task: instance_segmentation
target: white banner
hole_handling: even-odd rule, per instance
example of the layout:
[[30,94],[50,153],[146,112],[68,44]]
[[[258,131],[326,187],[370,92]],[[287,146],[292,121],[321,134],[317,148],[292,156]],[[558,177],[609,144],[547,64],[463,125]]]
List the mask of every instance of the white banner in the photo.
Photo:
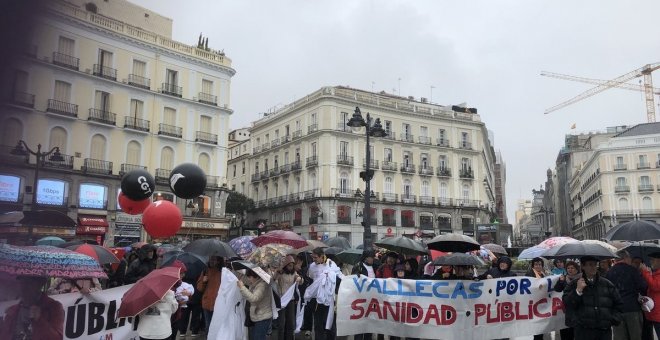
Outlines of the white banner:
[[[116,313],[121,303],[121,299],[124,294],[133,284],[91,293],[86,295],[79,293],[72,293],[49,296],[62,304],[65,312],[65,319],[63,327],[65,339],[100,340],[138,340],[139,336],[135,330],[138,325],[133,322],[133,318],[122,318],[115,320]],[[16,301],[0,302],[0,316],[4,316],[6,309],[18,302]]]
[[552,291],[558,276],[541,279],[525,277],[516,277],[478,281],[460,280],[427,280],[371,279],[364,276],[353,276],[345,277],[341,282],[337,306],[337,335],[348,335],[366,333],[384,334],[393,336],[441,339],[482,339],[505,338],[545,333],[565,328],[562,293]]

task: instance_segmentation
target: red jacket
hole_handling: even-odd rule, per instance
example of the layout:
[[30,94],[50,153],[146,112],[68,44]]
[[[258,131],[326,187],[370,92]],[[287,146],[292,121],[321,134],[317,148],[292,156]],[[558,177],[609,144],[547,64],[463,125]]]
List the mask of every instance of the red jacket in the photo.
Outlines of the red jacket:
[[379,268],[377,269],[375,274],[377,278],[394,278],[395,274],[393,266],[387,265],[388,264],[384,264]]
[[[50,298],[46,294],[42,294],[39,303],[41,310],[40,317],[37,321],[33,323],[32,339],[53,339],[51,340],[63,339],[64,318],[65,314],[61,303]],[[20,304],[16,304],[8,308],[3,322],[0,325],[0,333],[4,339],[5,335],[8,338],[13,335],[16,327],[17,319],[20,308]]]
[[651,273],[645,270],[642,270],[642,275],[645,280],[648,284],[647,295],[652,299],[656,306],[649,312],[645,312],[647,319],[656,322],[660,322],[660,270],[656,270]]

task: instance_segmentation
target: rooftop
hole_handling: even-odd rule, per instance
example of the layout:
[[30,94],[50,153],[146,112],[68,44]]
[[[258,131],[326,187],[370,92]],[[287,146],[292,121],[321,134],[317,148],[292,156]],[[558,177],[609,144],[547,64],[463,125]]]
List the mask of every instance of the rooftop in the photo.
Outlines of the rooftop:
[[619,137],[625,137],[638,136],[656,134],[660,134],[660,122],[655,122],[653,123],[645,123],[636,125],[614,136],[614,138]]

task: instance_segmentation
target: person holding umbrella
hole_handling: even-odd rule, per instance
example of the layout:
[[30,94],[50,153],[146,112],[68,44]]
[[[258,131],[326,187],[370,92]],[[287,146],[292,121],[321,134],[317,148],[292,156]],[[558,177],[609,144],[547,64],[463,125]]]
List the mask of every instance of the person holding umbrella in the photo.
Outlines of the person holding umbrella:
[[[653,301],[655,305],[660,304],[660,252],[654,252],[648,255],[651,261],[651,267],[646,266],[644,263],[640,264],[640,270],[645,281],[647,282],[648,286],[647,294]],[[656,335],[660,335],[660,307],[656,306],[656,307],[645,313],[646,318],[653,323]]]
[[156,254],[156,248],[150,244],[146,244],[139,248],[137,251],[138,258],[130,263],[124,278],[126,284],[134,283],[147,275],[156,268],[156,263],[157,259]]
[[352,273],[359,275],[364,275],[370,278],[375,278],[376,274],[374,268],[374,264],[375,254],[373,250],[365,250],[362,255],[362,259],[359,263],[354,266]]
[[197,289],[203,293],[202,298],[202,306],[205,324],[208,330],[212,319],[215,303],[221,283],[221,272],[224,265],[224,258],[217,256],[210,256],[208,264],[208,268],[200,277],[197,282]]
[[[574,261],[568,261],[565,263],[565,267],[567,274],[565,275],[561,275],[554,288],[552,289],[556,292],[563,292],[567,285],[572,282],[581,278],[582,274],[580,270],[580,266]],[[567,327],[560,330],[560,335],[562,340],[573,340],[574,338],[573,327]]]
[[[279,295],[283,298],[288,290],[295,284],[300,284],[302,281],[301,277],[295,272],[295,258],[291,255],[287,255],[283,263],[283,267],[277,271],[274,277]],[[296,326],[296,299],[292,299],[285,306],[282,300],[282,308],[279,312],[277,321],[279,324],[278,330],[279,336],[277,337],[281,340],[293,339]]]
[[[531,268],[526,272],[525,276],[537,278],[537,279],[545,277],[543,259],[539,257],[537,257],[531,260]],[[534,340],[543,340],[543,334],[537,334],[535,335],[534,336]]]
[[137,328],[137,332],[141,340],[169,339],[172,335],[171,316],[179,309],[179,303],[176,299],[174,290],[168,290],[163,298],[139,314],[140,320]]
[[237,281],[238,286],[241,294],[246,300],[250,302],[249,318],[252,323],[250,327],[249,340],[261,340],[266,339],[268,331],[271,326],[273,316],[273,312],[271,303],[273,298],[272,294],[272,290],[267,282],[258,275],[255,271],[248,269],[246,274],[246,278],[249,285],[249,289],[241,280]]

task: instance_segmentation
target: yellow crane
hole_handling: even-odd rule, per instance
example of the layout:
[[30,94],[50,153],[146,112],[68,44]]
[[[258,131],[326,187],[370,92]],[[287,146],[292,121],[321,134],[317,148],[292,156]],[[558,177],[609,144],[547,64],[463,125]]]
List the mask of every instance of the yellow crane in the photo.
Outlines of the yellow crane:
[[[660,68],[660,63],[648,64],[636,70],[630,72],[611,80],[602,80],[587,78],[571,76],[548,72],[543,71],[540,75],[556,78],[595,84],[598,85],[564,102],[554,106],[546,110],[545,115],[587,98],[614,87],[637,91],[643,91],[645,95],[645,100],[647,116],[647,122],[656,122],[655,113],[654,94],[660,94],[660,89],[653,88],[651,73]],[[626,82],[639,77],[643,77],[643,85],[637,85]]]

